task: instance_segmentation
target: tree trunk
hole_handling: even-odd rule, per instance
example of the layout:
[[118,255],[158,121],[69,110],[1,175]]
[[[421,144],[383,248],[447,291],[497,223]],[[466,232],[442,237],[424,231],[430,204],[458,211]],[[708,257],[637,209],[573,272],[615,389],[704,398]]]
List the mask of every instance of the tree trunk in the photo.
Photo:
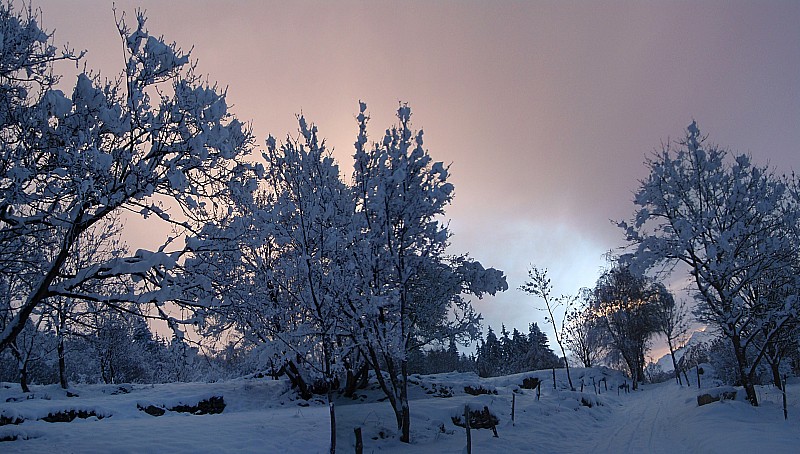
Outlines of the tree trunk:
[[745,353],[741,343],[740,337],[737,335],[733,335],[731,339],[733,346],[741,381],[746,393],[746,399],[750,402],[752,406],[758,406],[758,399],[751,378],[746,371],[748,367]]
[[60,386],[64,389],[68,389],[68,383],[66,377],[65,353],[63,336],[59,336],[58,340],[57,349],[58,358],[59,376]]
[[354,430],[356,440],[355,447],[355,454],[363,454],[363,446],[362,431],[361,427],[356,427]]
[[395,368],[387,367],[392,383],[393,388],[398,391],[397,396],[392,393],[386,393],[389,399],[396,417],[397,428],[401,433],[400,441],[404,443],[410,443],[410,412],[408,400],[407,384],[406,361],[401,361],[401,373],[399,377],[394,374]]
[[639,371],[635,359],[630,357],[630,355],[623,352],[622,356],[629,370],[632,382],[632,389],[637,390],[638,381],[639,377],[638,378]]
[[22,392],[27,393],[31,392],[28,386],[27,371],[27,361],[23,357],[18,348],[17,349],[16,338],[10,345],[10,350],[12,354],[17,361],[19,374],[19,380],[21,387]]
[[773,377],[773,383],[779,390],[783,390],[783,384],[779,369],[780,365],[777,361],[770,361],[770,367]]
[[770,368],[773,378],[773,383],[778,389],[783,390],[783,386],[782,381],[779,370],[780,366],[780,362],[781,358],[774,343],[769,343],[766,347],[766,349],[764,357],[769,364]]
[[671,357],[677,383],[682,386],[681,376],[680,378],[680,373],[675,355],[674,348],[671,341],[669,337],[667,337],[668,345]]
[[330,346],[333,342],[326,339],[323,344],[323,355],[324,359],[326,391],[329,408],[330,426],[330,454],[335,454],[336,448],[336,421],[335,406],[332,395],[333,395],[334,382],[336,382],[332,368],[332,363]]
[[21,365],[19,372],[20,382],[21,388],[23,393],[29,393],[30,391],[29,387],[28,386],[27,369],[27,365],[25,364],[26,365]]
[[287,361],[285,368],[285,372],[293,388],[297,389],[302,399],[306,400],[310,399],[313,395],[309,389],[308,385],[305,381],[296,365],[293,361]]
[[644,351],[642,348],[637,354],[637,358],[636,362],[637,366],[637,378],[640,383],[646,382],[647,378],[645,374],[645,360]]
[[400,388],[400,399],[402,419],[401,437],[400,441],[406,443],[410,443],[410,411],[408,397],[407,365],[407,361],[404,359],[401,363],[401,368],[402,380]]
[[368,383],[369,365],[365,362],[356,369],[348,369],[347,372],[346,383],[343,395],[346,397],[353,397],[356,390],[365,388]]
[[387,383],[385,378],[382,373],[376,351],[372,346],[368,346],[369,360],[381,389],[389,400],[396,418],[396,422],[398,430],[402,430],[403,424],[403,420],[398,400],[399,396],[396,394],[397,386],[397,378],[395,369],[393,359],[389,357],[385,357],[385,364],[388,376],[391,383]]
[[568,382],[571,391],[575,391],[571,378],[570,368],[569,367],[568,360],[564,351],[563,346],[562,348],[562,354],[564,354],[564,363],[568,380]]
[[104,384],[108,384],[108,381],[105,369],[105,363],[104,361],[101,357],[99,363],[101,375],[102,380],[103,379]]
[[343,395],[346,397],[353,397],[355,390],[356,378],[356,374],[352,368],[346,365],[345,386],[344,384]]

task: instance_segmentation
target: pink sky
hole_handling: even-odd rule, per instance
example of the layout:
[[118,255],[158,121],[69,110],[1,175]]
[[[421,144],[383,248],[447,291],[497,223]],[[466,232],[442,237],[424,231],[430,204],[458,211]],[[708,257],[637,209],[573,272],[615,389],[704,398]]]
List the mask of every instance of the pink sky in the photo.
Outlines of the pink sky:
[[[412,105],[414,125],[425,129],[426,146],[434,159],[450,163],[457,196],[448,212],[453,234],[453,252],[464,252],[507,273],[511,289],[503,295],[475,304],[495,330],[502,323],[525,330],[532,320],[544,324],[537,301],[515,289],[524,281],[529,263],[549,267],[557,293],[575,293],[581,286],[592,286],[604,264],[603,253],[623,245],[622,235],[608,220],[625,218],[633,212],[632,193],[645,175],[644,158],[669,138],[682,138],[684,128],[695,118],[710,140],[784,172],[800,169],[800,1],[690,1],[637,2],[473,1],[402,2],[116,1],[117,9],[132,14],[138,5],[147,10],[149,30],[194,51],[199,71],[228,88],[228,99],[239,119],[250,120],[261,145],[268,134],[281,138],[296,131],[294,115],[302,111],[307,119],[316,123],[349,176],[358,100],[368,102],[374,140],[391,124],[399,100]],[[53,1],[34,1],[44,10],[43,27],[56,31],[56,41],[87,50],[87,66],[113,77],[122,65],[121,43],[115,30],[111,1]]]

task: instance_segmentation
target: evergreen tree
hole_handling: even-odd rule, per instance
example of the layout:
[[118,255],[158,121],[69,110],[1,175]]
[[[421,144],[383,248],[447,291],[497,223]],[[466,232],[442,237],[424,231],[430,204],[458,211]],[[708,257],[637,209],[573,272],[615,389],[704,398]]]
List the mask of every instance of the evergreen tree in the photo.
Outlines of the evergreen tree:
[[558,367],[562,362],[549,347],[546,335],[540,331],[536,323],[530,323],[529,328],[529,333],[525,336],[515,328],[510,334],[503,325],[501,329],[501,336],[499,340],[493,330],[489,326],[485,341],[480,341],[475,360],[475,369],[479,376],[488,377],[506,375],[554,367]]

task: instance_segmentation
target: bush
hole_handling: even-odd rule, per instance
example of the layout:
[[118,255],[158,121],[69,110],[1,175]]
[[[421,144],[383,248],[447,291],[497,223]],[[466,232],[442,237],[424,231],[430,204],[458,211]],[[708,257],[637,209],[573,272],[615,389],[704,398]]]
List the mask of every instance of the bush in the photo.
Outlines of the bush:
[[528,377],[524,378],[521,386],[520,387],[524,389],[535,389],[540,386],[541,382],[539,378],[535,377]]
[[471,395],[475,396],[485,394],[489,394],[498,395],[497,391],[494,389],[490,389],[484,388],[481,384],[475,387],[468,385],[464,387],[464,392]]
[[[498,437],[496,427],[499,422],[499,418],[491,412],[487,406],[484,406],[482,410],[478,409],[474,410],[469,409],[469,424],[471,429],[491,429],[495,437]],[[456,416],[451,416],[451,419],[454,425],[461,427],[466,427],[463,414]]]

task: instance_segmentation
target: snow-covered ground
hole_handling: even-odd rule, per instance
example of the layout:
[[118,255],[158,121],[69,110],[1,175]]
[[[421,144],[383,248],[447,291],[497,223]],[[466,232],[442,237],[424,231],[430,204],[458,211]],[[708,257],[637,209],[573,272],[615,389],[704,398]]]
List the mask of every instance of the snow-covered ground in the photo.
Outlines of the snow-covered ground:
[[[486,406],[499,417],[498,439],[488,429],[472,430],[473,452],[681,453],[796,452],[800,442],[800,382],[788,386],[789,420],[783,420],[780,392],[770,387],[758,388],[762,405],[756,408],[738,399],[697,406],[697,387],[680,387],[672,382],[643,386],[640,391],[619,394],[618,385],[624,382],[622,375],[607,369],[573,369],[572,376],[578,392],[565,389],[565,371],[558,371],[558,389],[553,389],[552,372],[542,371],[483,380],[472,374],[446,374],[411,377],[412,445],[400,444],[391,408],[376,388],[360,392],[357,399],[340,399],[336,402],[339,452],[354,452],[354,428],[362,427],[365,452],[405,452],[460,453],[465,449],[465,430],[453,424],[451,416],[462,414],[466,403],[479,408]],[[82,385],[70,390],[72,397],[56,386],[35,386],[31,395],[21,393],[17,384],[0,384],[0,421],[25,419],[23,423],[0,425],[0,439],[18,437],[15,441],[0,442],[0,452],[116,452],[213,452],[308,453],[328,451],[328,406],[321,400],[308,402],[297,400],[285,381],[249,378],[209,384],[201,383],[156,385]],[[194,404],[216,396],[222,396],[226,405],[222,414],[196,415],[171,411],[157,417],[138,409],[150,406],[165,409]],[[47,422],[40,419],[52,414],[70,410],[97,415],[66,422]],[[543,381],[539,400],[534,390],[518,390],[523,378],[535,375]],[[498,393],[475,396],[464,393],[466,385]],[[593,384],[606,377],[608,390],[600,383],[600,394],[595,394]],[[515,395],[515,421],[511,419],[512,395]]]

